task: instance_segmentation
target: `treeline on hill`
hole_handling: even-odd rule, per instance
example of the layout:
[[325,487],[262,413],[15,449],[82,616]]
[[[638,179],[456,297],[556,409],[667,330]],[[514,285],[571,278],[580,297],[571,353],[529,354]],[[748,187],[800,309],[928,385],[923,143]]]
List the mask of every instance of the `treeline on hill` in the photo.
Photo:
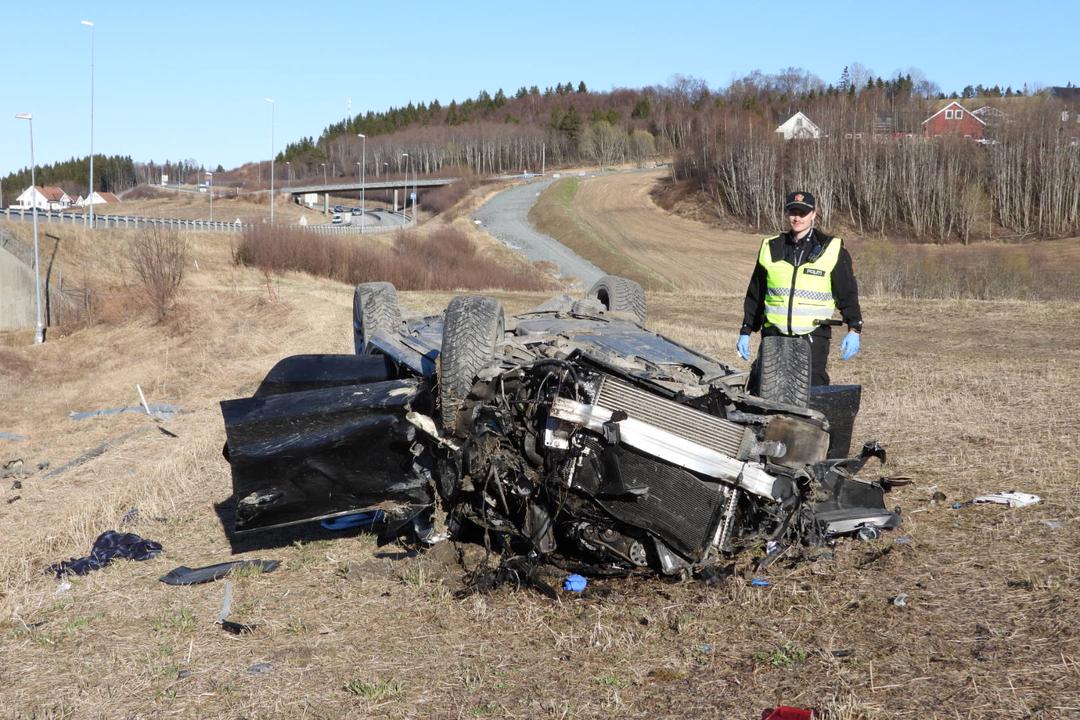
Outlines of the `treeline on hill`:
[[[995,225],[1009,237],[1062,237],[1080,233],[1080,149],[1077,145],[1078,128],[1070,127],[1062,103],[1046,94],[1018,95],[1008,88],[1003,94],[978,96],[966,107],[970,111],[989,104],[1004,114],[990,115],[984,143],[960,137],[925,138],[921,123],[945,102],[920,96],[906,77],[842,91],[811,89],[792,100],[772,87],[737,85],[693,116],[684,142],[676,152],[675,175],[696,182],[719,214],[761,228],[773,223],[784,192],[793,187],[814,189],[826,223],[837,221],[867,233],[903,233],[919,239],[968,241],[978,228],[992,235]],[[828,134],[819,140],[786,142],[774,133],[777,121],[800,109]],[[771,107],[781,112],[761,112],[761,107]]]
[[[718,90],[697,79],[677,77],[666,86],[593,92],[582,83],[518,89],[514,94],[482,92],[474,99],[442,105],[437,101],[359,115],[327,127],[317,139],[309,137],[288,145],[276,159],[290,162],[295,177],[327,176],[352,176],[364,158],[368,178],[405,172],[494,174],[532,172],[574,163],[617,164],[673,156],[673,178],[697,183],[719,215],[759,228],[772,227],[781,195],[794,184],[818,189],[826,221],[836,218],[867,233],[900,233],[927,240],[967,240],[981,227],[1016,236],[1056,237],[1080,233],[1080,159],[1072,138],[1060,128],[1061,102],[1044,92],[970,86],[948,96],[916,69],[885,80],[855,63],[832,85],[800,68],[788,68],[776,74],[752,73]],[[948,98],[969,99],[969,111],[988,104],[1005,113],[982,144],[950,139],[924,140],[921,125]],[[817,142],[784,142],[773,130],[798,110],[806,113],[828,136]],[[365,155],[359,133],[367,135]]]
[[[173,183],[180,181],[194,183],[205,176],[205,168],[194,160],[168,161],[160,164],[153,162],[134,162],[130,156],[110,156],[94,154],[94,191],[119,194],[139,184],[156,184],[160,182],[162,175],[167,175]],[[88,195],[90,167],[88,156],[46,165],[38,165],[35,171],[38,186],[60,186],[72,198]],[[6,207],[31,184],[31,170],[27,167],[2,178],[3,189],[0,206]],[[224,168],[218,167],[217,172],[222,172]]]
[[[39,186],[54,185],[62,187],[72,198],[88,195],[89,179],[89,156],[40,166],[35,169],[36,181]],[[134,161],[128,156],[107,156],[94,154],[94,183],[96,191],[117,193],[132,187],[140,181]],[[31,171],[28,167],[3,178],[3,206],[6,206],[31,185]]]

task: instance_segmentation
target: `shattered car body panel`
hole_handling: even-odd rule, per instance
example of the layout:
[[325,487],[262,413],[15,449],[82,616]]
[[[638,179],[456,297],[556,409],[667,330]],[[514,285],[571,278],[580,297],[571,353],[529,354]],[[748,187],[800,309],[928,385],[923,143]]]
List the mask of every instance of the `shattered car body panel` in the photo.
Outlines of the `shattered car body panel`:
[[[452,412],[436,405],[448,317],[415,318],[368,333],[358,356],[299,356],[280,362],[253,398],[222,402],[240,532],[379,508],[390,518],[386,533],[411,532],[424,541],[444,515],[452,534],[479,530],[512,552],[553,560],[570,560],[593,572],[630,572],[646,568],[669,575],[694,571],[740,549],[767,543],[813,544],[866,527],[897,527],[900,516],[883,505],[888,484],[854,477],[870,457],[884,461],[884,450],[870,442],[857,457],[845,458],[859,389],[829,388],[808,408],[772,402],[746,392],[746,375],[645,328],[634,319],[592,301],[561,296],[499,325],[489,360],[469,378],[469,393]],[[842,438],[829,430],[833,426],[847,429]]]

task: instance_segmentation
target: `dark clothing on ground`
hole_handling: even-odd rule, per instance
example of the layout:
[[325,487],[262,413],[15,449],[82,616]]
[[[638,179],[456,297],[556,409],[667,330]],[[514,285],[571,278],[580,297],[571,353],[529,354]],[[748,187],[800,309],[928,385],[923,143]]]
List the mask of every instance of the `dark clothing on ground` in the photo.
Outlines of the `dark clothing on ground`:
[[95,541],[89,556],[67,560],[49,566],[48,571],[54,573],[59,578],[66,574],[84,575],[108,565],[113,559],[119,558],[135,560],[145,560],[153,558],[162,551],[162,546],[157,542],[145,539],[134,533],[121,533],[111,530],[103,532]]
[[[844,323],[853,329],[862,329],[862,319],[858,296],[858,290],[850,254],[842,247],[836,264],[830,276],[833,296]],[[789,231],[769,240],[769,248],[774,261],[785,260],[797,268],[808,261],[817,258],[833,237],[813,228],[805,239],[797,243],[793,241],[793,233]],[[739,334],[749,334],[763,329],[767,273],[761,264],[757,263],[749,283],[744,302],[744,318]],[[823,325],[815,329],[810,335],[826,339],[831,338],[831,326]],[[777,328],[772,328],[776,334],[781,334]]]

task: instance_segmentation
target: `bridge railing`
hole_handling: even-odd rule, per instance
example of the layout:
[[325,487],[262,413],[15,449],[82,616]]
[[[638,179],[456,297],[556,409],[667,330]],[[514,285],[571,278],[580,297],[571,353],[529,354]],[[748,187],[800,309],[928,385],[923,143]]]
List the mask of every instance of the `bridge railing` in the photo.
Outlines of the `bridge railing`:
[[[94,215],[94,224],[95,228],[112,228],[135,229],[153,227],[175,228],[181,230],[236,233],[255,226],[251,223],[149,217],[129,215]],[[362,232],[360,225],[305,225],[297,223],[282,224],[282,227],[297,228],[318,234],[378,234],[402,229],[407,226],[378,226],[369,224],[364,227]],[[78,214],[39,210],[37,214],[39,222],[75,225],[88,225],[86,214]],[[32,221],[33,211],[29,209],[8,208],[0,210],[0,218],[12,220]]]

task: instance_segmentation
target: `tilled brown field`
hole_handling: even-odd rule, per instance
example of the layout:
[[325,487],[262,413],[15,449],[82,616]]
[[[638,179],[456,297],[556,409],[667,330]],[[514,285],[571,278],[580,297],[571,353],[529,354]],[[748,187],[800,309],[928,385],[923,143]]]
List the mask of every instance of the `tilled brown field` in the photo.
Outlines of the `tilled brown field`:
[[[417,558],[360,534],[304,529],[232,548],[216,508],[231,494],[217,400],[249,394],[276,359],[295,353],[350,351],[350,287],[299,275],[271,278],[229,264],[228,248],[210,237],[197,243],[198,270],[192,270],[179,311],[159,326],[130,311],[139,303],[118,283],[107,320],[34,348],[15,335],[0,348],[0,431],[28,436],[24,442],[0,441],[0,464],[22,457],[27,477],[3,479],[0,524],[7,538],[0,560],[0,716],[53,718],[428,717],[756,717],[776,703],[827,709],[833,718],[1069,717],[1080,713],[1080,589],[1075,550],[1080,540],[1080,473],[1076,465],[1080,404],[1080,339],[1061,326],[1079,307],[1012,302],[867,301],[864,352],[848,363],[832,360],[833,380],[865,386],[856,439],[880,439],[889,449],[888,474],[911,474],[916,483],[891,495],[904,514],[904,527],[871,542],[842,541],[815,561],[769,568],[767,588],[751,587],[743,574],[714,587],[649,578],[592,581],[587,592],[552,601],[533,591],[508,589],[457,599],[464,572],[451,545]],[[739,295],[651,294],[649,326],[736,365]],[[119,562],[61,587],[43,569],[51,562],[86,553],[99,532],[126,529],[163,543],[164,554],[148,562]],[[178,564],[195,567],[237,558],[281,559],[271,575],[238,574],[230,619],[256,626],[252,634],[229,635],[214,624],[223,597],[222,582],[176,589],[157,580]],[[163,425],[175,438],[136,414],[71,421],[67,412],[137,404],[136,382],[153,402],[179,404],[186,412]],[[950,507],[983,492],[1013,489],[1042,495],[1041,504],[1021,509],[981,506]],[[408,307],[428,313],[444,306],[451,294],[402,294]],[[89,449],[121,437],[100,456],[51,477],[44,477]],[[502,295],[509,310],[522,311],[541,296]],[[116,251],[100,233],[95,253],[106,267]],[[120,528],[120,519],[138,507],[138,521]],[[483,553],[468,547],[468,564]]]

